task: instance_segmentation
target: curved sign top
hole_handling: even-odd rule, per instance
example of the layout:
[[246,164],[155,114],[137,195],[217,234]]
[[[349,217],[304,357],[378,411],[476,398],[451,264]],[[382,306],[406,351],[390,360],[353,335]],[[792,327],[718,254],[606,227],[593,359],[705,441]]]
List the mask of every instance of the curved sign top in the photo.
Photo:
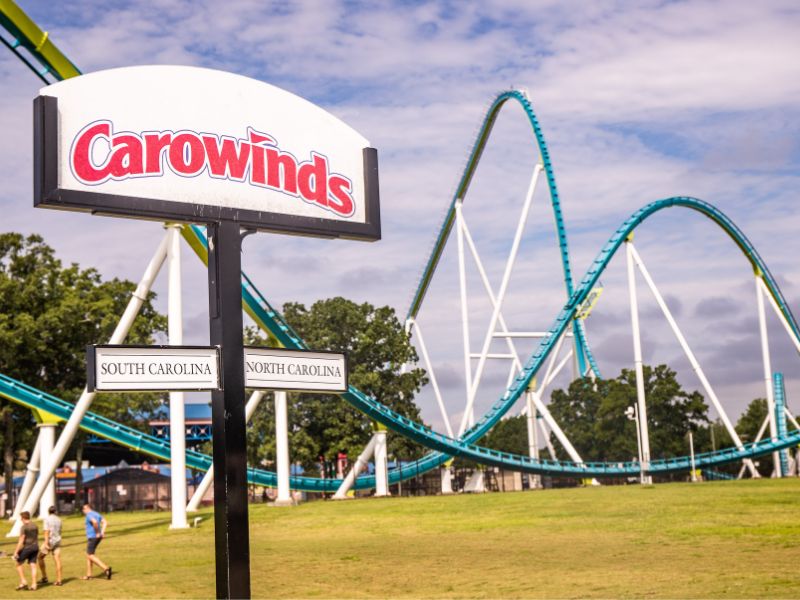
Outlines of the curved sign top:
[[243,76],[201,68],[177,66],[140,66],[101,71],[43,87],[34,105],[35,175],[35,205],[154,219],[199,222],[234,220],[254,229],[373,240],[380,238],[377,152],[362,135],[321,108],[280,88]]

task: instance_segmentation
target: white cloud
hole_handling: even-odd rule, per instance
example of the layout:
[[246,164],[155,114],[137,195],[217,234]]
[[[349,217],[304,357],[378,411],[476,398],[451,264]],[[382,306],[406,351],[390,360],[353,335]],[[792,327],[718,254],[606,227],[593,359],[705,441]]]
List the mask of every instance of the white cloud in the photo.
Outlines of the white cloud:
[[[496,91],[514,83],[529,89],[551,151],[559,184],[577,280],[617,225],[645,202],[672,195],[694,194],[721,206],[748,234],[772,268],[790,287],[800,279],[796,257],[798,218],[796,206],[800,154],[797,99],[800,86],[798,11],[788,2],[478,2],[448,3],[240,2],[201,2],[149,0],[132,4],[23,2],[24,6],[74,62],[86,71],[132,64],[163,63],[193,64],[234,71],[263,79],[318,102],[360,130],[380,150],[384,240],[372,245],[260,235],[246,241],[245,267],[275,305],[288,300],[310,301],[335,294],[395,306],[402,316],[487,104]],[[724,236],[698,218],[671,209],[644,225],[635,239],[660,287],[684,305],[679,321],[724,400],[736,414],[760,388],[759,354],[751,334],[736,339],[725,332],[749,327],[755,304],[747,265]],[[159,225],[32,210],[30,182],[30,103],[40,83],[7,52],[0,55],[0,128],[0,202],[3,230],[42,231],[65,260],[96,266],[106,275],[137,279],[161,233]],[[496,287],[535,156],[530,129],[517,107],[502,112],[465,205],[465,214]],[[506,306],[512,328],[547,328],[564,299],[550,207],[539,190]],[[454,253],[449,247],[421,317],[431,349],[443,366],[441,381],[450,410],[461,411],[460,328]],[[611,376],[630,363],[624,263],[619,259],[605,277],[605,297],[588,324],[603,370]],[[644,316],[649,361],[677,360],[679,353],[662,322]],[[207,307],[203,270],[187,260],[187,313],[197,325]],[[725,298],[745,308],[729,322],[697,314],[696,307],[712,298]],[[477,408],[484,409],[500,395],[501,367],[492,364],[491,385],[481,390]],[[482,340],[488,302],[474,300],[472,340]],[[789,399],[800,390],[797,365],[776,360],[787,371]],[[422,396],[425,418],[440,423],[430,391]],[[781,357],[793,354],[777,328],[771,338]],[[191,341],[203,341],[207,331],[199,326]],[[689,371],[681,375],[687,386],[698,387]],[[478,298],[480,281],[472,276],[469,287]]]

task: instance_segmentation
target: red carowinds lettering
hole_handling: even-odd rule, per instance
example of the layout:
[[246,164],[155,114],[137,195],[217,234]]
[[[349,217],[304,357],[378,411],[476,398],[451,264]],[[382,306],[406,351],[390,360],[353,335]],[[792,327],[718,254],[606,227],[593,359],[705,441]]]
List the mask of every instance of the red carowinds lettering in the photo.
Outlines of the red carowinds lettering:
[[[119,181],[136,178],[162,176],[167,168],[181,177],[196,177],[204,173],[213,178],[238,182],[279,191],[317,205],[344,217],[352,216],[355,210],[352,181],[343,175],[331,172],[328,159],[325,155],[311,151],[309,160],[300,162],[295,156],[280,149],[276,140],[267,134],[248,128],[246,138],[189,131],[134,132],[114,132],[112,121],[98,120],[84,127],[73,140],[69,159],[72,172],[79,181],[87,185],[99,185],[110,180]],[[109,150],[100,164],[94,161],[96,143]]]

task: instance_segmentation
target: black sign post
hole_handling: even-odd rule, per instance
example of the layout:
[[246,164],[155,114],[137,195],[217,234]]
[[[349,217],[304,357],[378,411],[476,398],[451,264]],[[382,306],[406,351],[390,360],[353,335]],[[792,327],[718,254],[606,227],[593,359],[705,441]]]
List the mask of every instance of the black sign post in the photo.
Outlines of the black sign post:
[[214,483],[214,506],[216,569],[216,598],[250,598],[249,535],[247,491],[246,427],[245,410],[243,325],[241,289],[241,256],[242,240],[239,223],[225,220],[208,225],[208,266],[210,333],[210,344],[221,346],[221,375],[223,391],[212,392],[212,419]]

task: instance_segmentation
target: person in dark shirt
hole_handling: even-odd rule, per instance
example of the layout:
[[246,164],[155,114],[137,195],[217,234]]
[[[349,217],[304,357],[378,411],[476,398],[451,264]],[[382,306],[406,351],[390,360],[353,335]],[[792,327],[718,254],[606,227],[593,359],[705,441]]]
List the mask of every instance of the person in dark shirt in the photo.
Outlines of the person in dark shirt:
[[[16,562],[16,567],[19,577],[20,582],[16,589],[19,590],[25,589],[36,590],[37,567],[36,563],[39,552],[38,539],[38,528],[36,524],[31,521],[31,516],[28,511],[24,511],[19,514],[23,524],[14,555]],[[31,573],[31,580],[32,584],[29,588],[25,578],[24,567],[25,562],[29,562]]]

